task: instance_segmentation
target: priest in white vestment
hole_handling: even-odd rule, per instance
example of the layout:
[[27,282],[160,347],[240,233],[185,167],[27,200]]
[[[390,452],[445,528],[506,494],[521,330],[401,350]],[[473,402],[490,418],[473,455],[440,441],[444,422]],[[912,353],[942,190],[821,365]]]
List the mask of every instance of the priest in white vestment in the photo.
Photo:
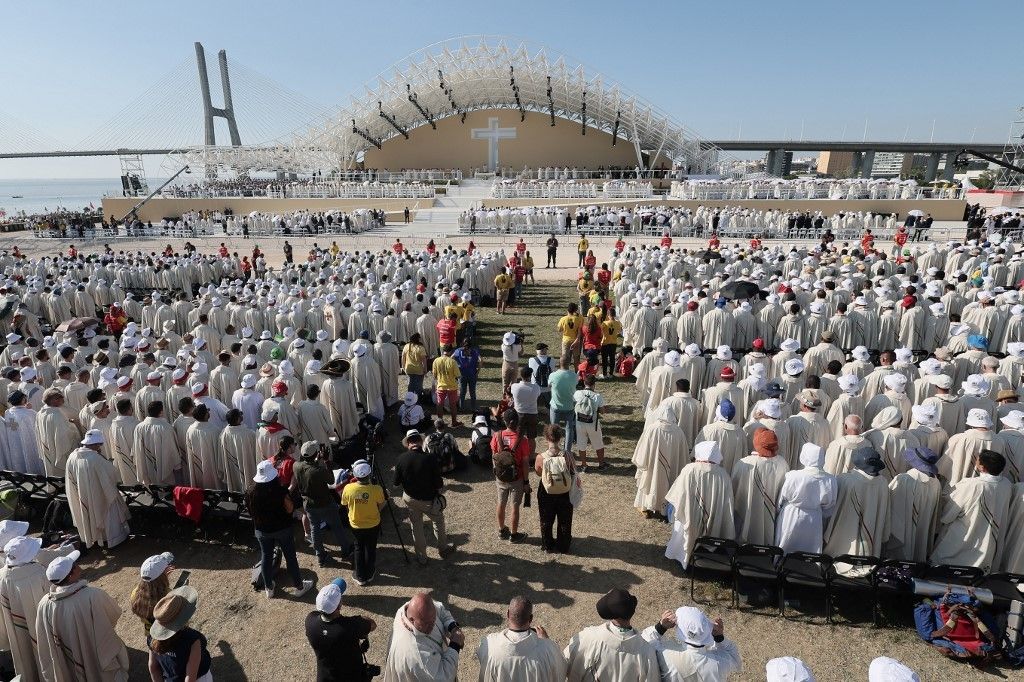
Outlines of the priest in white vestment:
[[724,636],[724,626],[720,618],[712,622],[701,610],[694,607],[682,607],[673,611],[666,611],[658,623],[645,629],[641,637],[654,644],[663,673],[662,682],[718,681],[725,682],[731,675],[740,673],[742,668],[741,656],[736,644]]
[[41,453],[39,434],[37,428],[38,413],[27,405],[27,398],[21,391],[15,391],[9,397],[11,406],[3,416],[11,470],[23,473],[41,475],[45,471]]
[[635,476],[637,487],[634,507],[650,518],[660,515],[664,512],[665,495],[688,458],[688,447],[683,431],[677,425],[677,417],[670,406],[664,406],[646,425],[639,439],[631,460],[637,469]]
[[715,408],[714,421],[701,429],[697,436],[697,441],[712,441],[717,443],[722,456],[722,466],[731,476],[736,463],[750,451],[747,444],[747,437],[745,431],[734,422],[737,412],[735,405],[730,400],[725,399]]
[[36,614],[39,602],[49,591],[51,586],[46,577],[46,567],[36,562],[42,542],[40,538],[20,536],[9,540],[3,548],[6,557],[4,570],[0,570],[0,619],[7,634],[16,672],[24,682],[39,680],[38,648],[35,640],[36,626]]
[[[886,478],[880,475],[886,466],[878,453],[869,446],[855,452],[852,460],[853,470],[837,476],[837,499],[836,510],[826,528],[824,539],[824,553],[834,557],[847,554],[854,555],[880,557],[884,544],[889,532],[889,492]],[[861,575],[865,569],[851,567],[846,564],[836,564],[836,571],[844,575]]]
[[346,359],[333,359],[322,368],[321,372],[329,377],[324,383],[320,399],[323,404],[327,407],[333,427],[337,432],[342,440],[352,437],[358,432],[359,417],[356,403],[355,392],[349,376],[350,363]]
[[107,593],[82,579],[82,572],[77,563],[80,554],[76,551],[67,556],[59,557],[50,562],[46,570],[46,576],[51,584],[50,591],[39,603],[36,614],[36,636],[41,676],[45,680],[55,682],[127,682],[129,670],[129,658],[125,645],[116,632],[116,625],[122,613],[121,609]]
[[787,461],[791,469],[797,468],[797,460],[798,452],[794,452],[798,444],[813,443],[823,448],[827,448],[832,439],[831,430],[829,424],[821,414],[822,403],[819,397],[811,390],[804,390],[797,394],[795,399],[801,410],[787,419],[786,423],[789,430],[791,447],[790,456]]
[[222,430],[211,422],[209,410],[203,405],[198,405],[193,412],[194,422],[188,429],[185,436],[188,478],[190,486],[210,490],[219,490],[224,489],[221,470],[223,457],[220,451],[220,437]]
[[65,396],[57,389],[47,389],[44,393],[44,407],[40,410],[36,424],[41,455],[46,476],[63,476],[68,455],[78,446],[81,435],[77,425],[71,421],[63,410]]
[[734,494],[734,505],[736,536],[738,542],[762,545],[772,545],[776,535],[776,522],[778,514],[777,502],[782,484],[789,468],[784,459],[777,457],[779,442],[774,432],[762,427],[753,434],[753,453],[739,460],[732,469],[732,482]]
[[327,408],[319,401],[320,391],[319,386],[311,385],[307,390],[306,399],[300,402],[297,409],[301,440],[305,442],[313,441],[325,445],[330,442],[330,438],[336,436]]
[[673,506],[673,532],[666,548],[665,556],[680,562],[684,570],[687,566],[690,555],[699,537],[708,536],[726,539],[735,539],[732,485],[728,474],[721,466],[722,456],[717,443],[706,441],[694,445],[694,461],[685,466],[666,495],[666,501]]
[[128,520],[130,516],[127,506],[117,487],[119,477],[115,466],[100,453],[104,442],[103,434],[97,430],[89,430],[81,441],[81,447],[72,452],[68,459],[65,476],[66,492],[72,518],[85,549],[97,544],[110,549],[127,539],[129,532]]
[[1024,574],[1024,481],[1013,486],[1010,505],[1009,504],[1007,530],[1004,542],[1003,560],[999,570],[1006,572],[1018,574]]
[[242,412],[236,408],[228,412],[228,426],[220,434],[219,448],[222,459],[219,469],[223,472],[224,489],[234,492],[245,492],[256,472],[256,468],[261,458],[257,448],[256,433],[244,425]]
[[461,629],[446,607],[439,602],[433,601],[427,593],[419,593],[399,608],[395,615],[387,659],[383,672],[383,682],[420,682],[424,680],[435,682],[456,682],[460,653],[466,642]]
[[567,682],[591,682],[595,680],[628,680],[632,682],[659,682],[662,678],[655,647],[630,625],[636,610],[637,598],[624,590],[616,587],[597,601],[597,613],[605,622],[600,625],[587,627],[571,638],[563,653],[567,662],[568,669]]
[[146,418],[135,427],[132,451],[139,482],[145,486],[158,485],[174,485],[177,481],[175,476],[181,476],[183,464],[176,445],[173,427],[163,418],[162,403],[152,403]]
[[952,487],[961,480],[975,475],[975,461],[980,452],[987,449],[1002,453],[1005,448],[1004,442],[996,439],[991,416],[985,409],[975,408],[968,411],[966,424],[970,429],[953,434],[948,441],[945,455],[939,461],[939,473],[944,482],[944,487]]
[[533,624],[533,604],[525,597],[517,596],[511,600],[506,616],[507,627],[500,631],[489,634],[481,640],[476,653],[481,680],[500,680],[512,682],[564,682],[566,675],[566,663],[561,650],[549,639],[546,631],[542,626]]
[[953,486],[944,502],[939,520],[940,528],[935,546],[930,556],[930,563],[938,565],[948,564],[978,567],[987,573],[1001,565],[1002,553],[1006,551],[1005,538],[1009,523],[1009,511],[1014,485],[1001,475],[1006,463],[1002,454],[989,450],[983,450],[976,456],[973,467],[975,476],[962,479]]
[[908,448],[920,447],[918,439],[907,429],[901,427],[902,415],[898,407],[888,406],[881,410],[875,417],[871,424],[872,429],[864,434],[867,441],[881,456],[886,466],[884,474],[889,481],[894,476],[905,471],[907,466],[902,454]]
[[663,401],[675,391],[675,385],[677,380],[686,376],[680,367],[681,355],[678,351],[672,350],[666,353],[663,360],[664,364],[653,369],[650,374],[649,385],[649,397],[646,404],[645,417],[649,417]]
[[906,561],[927,562],[931,551],[937,528],[941,489],[936,463],[940,456],[927,447],[907,448],[903,454],[908,466],[906,471],[895,476],[889,484],[890,496],[890,533],[884,545],[886,558]]

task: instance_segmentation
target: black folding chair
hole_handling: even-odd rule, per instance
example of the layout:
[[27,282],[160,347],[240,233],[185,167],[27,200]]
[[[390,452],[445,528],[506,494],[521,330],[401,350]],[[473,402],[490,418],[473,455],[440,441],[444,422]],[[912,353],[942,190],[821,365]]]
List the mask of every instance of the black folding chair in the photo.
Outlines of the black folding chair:
[[929,568],[928,563],[890,559],[882,562],[875,571],[875,584],[879,615],[881,615],[883,605],[894,605],[896,609],[888,609],[900,613],[909,613],[911,609],[902,607],[909,606],[908,601],[917,601],[913,589],[913,581],[923,578]]
[[783,556],[783,549],[774,546],[750,544],[743,544],[738,547],[734,558],[733,579],[733,602],[739,608],[739,585],[741,579],[770,583],[775,592],[780,614],[782,613],[780,564]]
[[852,592],[865,592],[870,595],[872,624],[877,626],[877,594],[875,578],[875,573],[881,562],[877,557],[847,554],[834,557],[830,573],[830,597],[827,616],[830,620],[834,601],[837,591]]
[[808,552],[792,552],[785,555],[780,568],[781,580],[781,597],[780,601],[781,615],[786,616],[785,605],[786,590],[787,586],[804,587],[821,590],[826,604],[826,621],[831,623],[828,605],[830,598],[830,572],[832,560],[828,555]]
[[734,559],[739,544],[732,540],[707,536],[703,536],[696,540],[688,565],[688,572],[690,576],[690,597],[692,601],[696,601],[694,591],[695,576],[697,571],[710,571],[725,574],[731,578]]
[[994,573],[983,578],[976,586],[980,589],[987,589],[992,592],[994,601],[1006,604],[1011,601],[1024,601],[1024,575],[1012,573]]
[[933,565],[928,567],[924,577],[927,580],[934,582],[946,584],[953,584],[965,586],[975,586],[984,576],[984,572],[980,567],[952,565]]

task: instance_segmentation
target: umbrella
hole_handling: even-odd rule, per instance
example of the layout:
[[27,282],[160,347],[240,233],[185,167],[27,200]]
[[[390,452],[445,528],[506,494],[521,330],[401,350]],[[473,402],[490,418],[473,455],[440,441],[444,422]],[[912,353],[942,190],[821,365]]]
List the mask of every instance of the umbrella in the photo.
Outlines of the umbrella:
[[89,327],[99,325],[99,320],[95,318],[77,317],[65,321],[58,325],[55,331],[62,332],[75,332],[83,330]]
[[919,216],[923,216],[926,214],[921,210],[915,209],[908,212],[908,215],[921,217]]
[[1004,206],[998,206],[987,211],[987,215],[991,216],[1003,214],[1008,213],[1013,213],[1024,210],[1024,209],[1012,207]]
[[720,296],[730,300],[749,299],[753,299],[759,297],[761,293],[760,288],[753,282],[736,280],[726,283],[719,291]]
[[720,252],[708,249],[709,250],[702,251],[695,253],[695,256],[700,259],[711,259],[724,260]]

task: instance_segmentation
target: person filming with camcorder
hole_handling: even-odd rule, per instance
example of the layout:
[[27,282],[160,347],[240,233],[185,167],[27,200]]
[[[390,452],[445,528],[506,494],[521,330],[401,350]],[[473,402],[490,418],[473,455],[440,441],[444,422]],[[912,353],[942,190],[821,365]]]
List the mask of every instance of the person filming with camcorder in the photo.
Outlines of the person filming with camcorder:
[[343,522],[340,513],[340,502],[334,490],[334,476],[329,465],[329,448],[315,441],[310,441],[303,444],[300,453],[300,460],[294,465],[293,474],[296,488],[302,497],[304,509],[309,518],[312,542],[319,566],[323,567],[330,566],[333,562],[324,547],[323,525],[330,528],[340,546],[342,559],[346,559],[352,554],[353,546],[352,534]]
[[354,615],[348,616],[342,614],[342,599],[347,587],[346,580],[337,578],[320,590],[316,599],[316,609],[307,615],[305,622],[306,635],[316,657],[316,682],[368,682],[381,673],[381,667],[366,662],[365,653],[369,648],[368,636],[378,627],[372,619]]

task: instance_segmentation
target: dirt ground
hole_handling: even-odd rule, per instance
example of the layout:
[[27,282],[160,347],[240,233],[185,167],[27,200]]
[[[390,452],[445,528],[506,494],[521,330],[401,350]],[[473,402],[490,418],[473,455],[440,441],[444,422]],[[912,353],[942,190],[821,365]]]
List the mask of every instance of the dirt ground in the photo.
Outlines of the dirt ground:
[[[379,630],[372,635],[368,661],[383,664],[394,613],[417,590],[432,590],[466,629],[467,647],[460,660],[460,679],[469,680],[478,675],[473,653],[482,636],[501,627],[509,599],[524,594],[534,601],[536,619],[562,647],[580,628],[600,622],[594,607],[598,597],[614,586],[627,588],[640,598],[634,623],[639,629],[652,624],[663,610],[690,604],[688,577],[662,554],[670,533],[668,525],[643,519],[631,506],[635,490],[630,458],[643,422],[633,385],[613,380],[599,384],[608,405],[604,429],[612,469],[586,475],[586,497],[574,520],[574,541],[571,555],[545,555],[540,549],[536,507],[524,510],[521,528],[529,537],[525,544],[515,545],[499,540],[494,516],[495,486],[489,473],[472,466],[447,481],[447,530],[459,549],[449,560],[439,560],[435,546],[429,548],[430,563],[425,567],[404,563],[391,518],[385,514],[376,581],[363,589],[351,582],[344,600],[344,612],[374,618]],[[258,559],[249,526],[237,527],[230,546],[202,538],[178,521],[169,519],[149,535],[137,537],[108,554],[93,552],[84,559],[85,576],[118,600],[126,610],[117,628],[132,655],[132,680],[148,680],[142,624],[126,609],[144,557],[163,551],[174,552],[179,569],[188,569],[201,600],[193,625],[207,636],[217,681],[313,679],[314,660],[303,633],[303,619],[313,608],[315,591],[298,601],[287,598],[270,600],[250,588],[248,567]],[[718,583],[697,581],[698,604],[725,621],[727,636],[738,642],[745,664],[740,680],[764,680],[764,663],[774,656],[795,655],[807,661],[820,682],[866,680],[869,662],[880,654],[896,657],[918,671],[923,681],[946,678],[981,679],[983,674],[950,662],[929,650],[908,627],[877,629],[862,615],[852,624],[828,626],[817,612],[796,613],[792,618],[728,608],[728,588]],[[529,347],[542,340],[557,348],[555,323],[574,293],[568,281],[573,270],[540,271],[542,281],[528,288],[520,305],[501,319],[492,310],[480,311],[484,368],[480,384],[482,404],[491,405],[498,398],[499,338],[507,329],[524,329]],[[311,550],[297,533],[303,576],[316,579],[318,588],[339,575],[350,578],[349,569],[318,569]],[[400,448],[397,425],[391,420],[388,441],[378,457],[387,479]],[[412,539],[407,523],[400,528],[407,545]],[[468,430],[456,433],[465,448]],[[55,244],[47,241],[44,252],[53,253]]]

